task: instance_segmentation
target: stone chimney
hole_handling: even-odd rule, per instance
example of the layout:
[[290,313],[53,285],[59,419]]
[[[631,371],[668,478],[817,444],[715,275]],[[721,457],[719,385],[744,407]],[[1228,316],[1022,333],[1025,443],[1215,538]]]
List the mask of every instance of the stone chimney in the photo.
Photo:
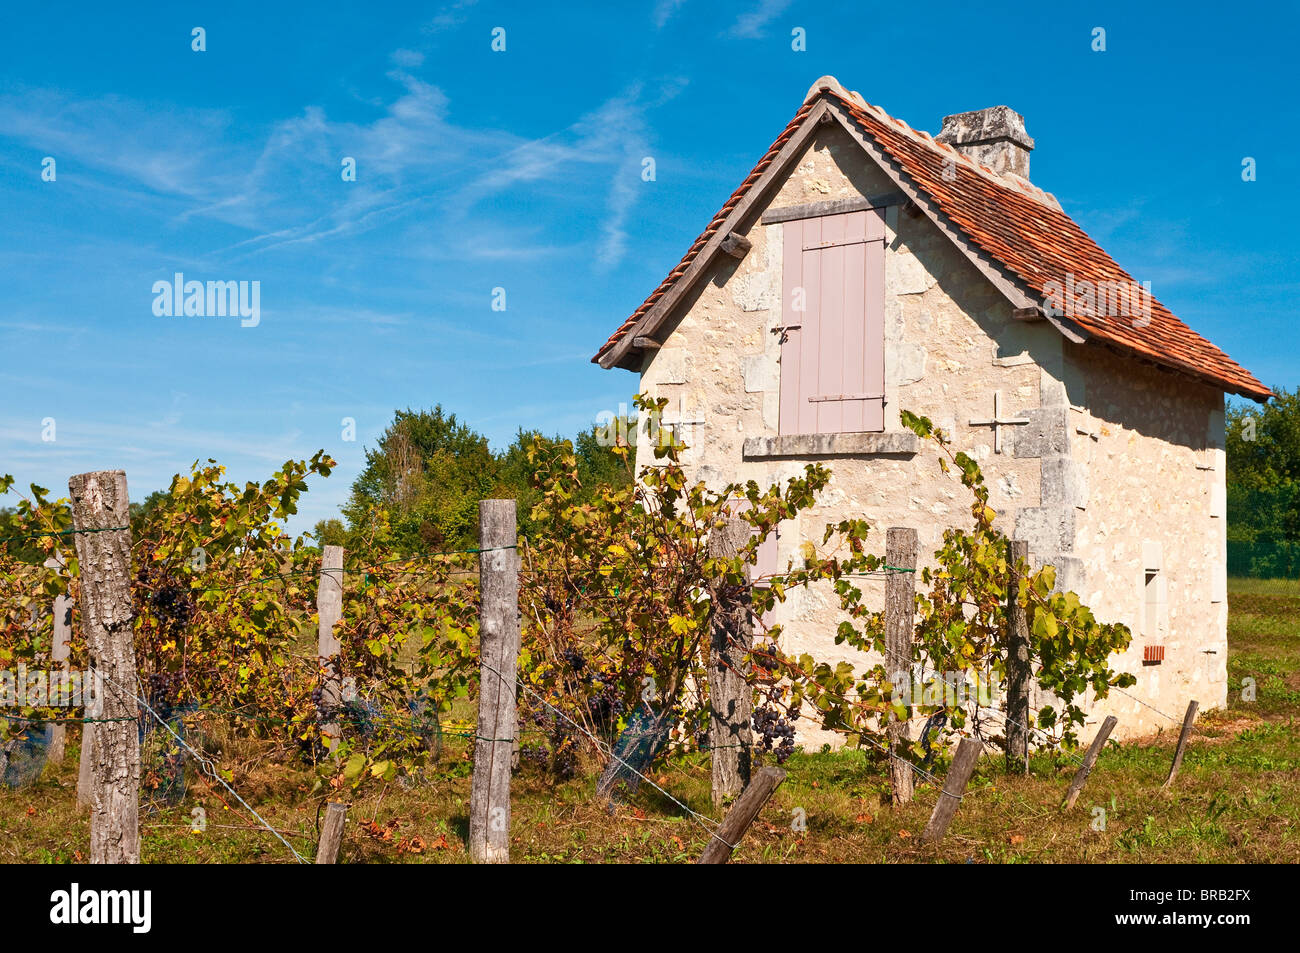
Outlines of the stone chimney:
[[945,116],[940,133],[935,137],[937,141],[950,144],[959,152],[999,173],[1013,173],[1028,181],[1030,153],[1034,147],[1034,140],[1027,135],[1023,117],[1007,106],[997,106],[989,108]]

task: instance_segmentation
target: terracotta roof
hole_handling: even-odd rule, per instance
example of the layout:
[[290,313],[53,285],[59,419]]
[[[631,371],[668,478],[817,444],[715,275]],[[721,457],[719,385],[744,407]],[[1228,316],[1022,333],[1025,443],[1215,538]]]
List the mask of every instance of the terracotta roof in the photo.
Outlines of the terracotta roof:
[[[1134,280],[1055,204],[1053,199],[1023,180],[1005,178],[976,163],[837,87],[815,91],[664,281],[603,345],[593,363],[612,349],[677,281],[823,96],[842,109],[934,207],[971,241],[1044,301],[1051,294],[1051,283],[1108,282],[1132,286]],[[1263,401],[1272,393],[1254,376],[1151,297],[1149,322],[1133,321],[1132,316],[1110,317],[1069,310],[1064,319],[1089,339],[1216,384],[1229,392]]]

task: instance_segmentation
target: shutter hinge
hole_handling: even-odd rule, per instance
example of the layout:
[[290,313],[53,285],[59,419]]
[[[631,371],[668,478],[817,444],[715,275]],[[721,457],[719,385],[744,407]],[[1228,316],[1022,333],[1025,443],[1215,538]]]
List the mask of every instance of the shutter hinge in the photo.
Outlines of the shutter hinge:
[[808,396],[808,401],[813,402],[823,402],[838,401],[883,399],[885,395],[882,393],[854,393],[850,394]]

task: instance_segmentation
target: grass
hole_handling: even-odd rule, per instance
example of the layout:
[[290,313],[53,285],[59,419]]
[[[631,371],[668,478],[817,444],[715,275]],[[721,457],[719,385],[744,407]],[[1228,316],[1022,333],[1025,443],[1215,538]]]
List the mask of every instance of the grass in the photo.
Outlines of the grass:
[[[1300,861],[1300,725],[1300,585],[1293,581],[1229,580],[1230,706],[1200,717],[1180,775],[1171,792],[1161,794],[1178,728],[1175,724],[1151,739],[1107,747],[1073,812],[1061,813],[1060,802],[1076,766],[1068,757],[1036,754],[1028,777],[1004,775],[997,757],[982,760],[945,839],[936,847],[918,839],[938,795],[934,785],[921,783],[912,805],[888,807],[888,781],[879,762],[860,751],[797,753],[787,763],[788,777],[743,839],[734,860],[745,862],[952,862],[957,863],[1120,862],[1271,863]],[[512,788],[512,859],[521,863],[677,863],[694,861],[709,839],[702,825],[648,785],[612,811],[594,798],[592,776],[554,785],[527,768],[516,775]],[[360,796],[351,806],[341,860],[347,863],[464,863],[470,781],[467,740],[449,737],[437,777],[420,787],[388,786]],[[199,863],[292,862],[292,855],[223,790],[194,782],[183,805],[141,811],[142,854],[144,862]],[[0,791],[0,862],[57,863],[85,860],[89,837],[87,817],[75,809],[76,731],[71,731],[68,758],[29,789]],[[310,859],[315,849],[318,800],[309,796],[314,777],[308,770],[261,757],[254,745],[232,741],[222,748],[222,765],[234,768],[234,787],[299,852]],[[692,754],[656,767],[654,780],[694,811],[713,819],[708,756]],[[207,831],[191,834],[193,809],[206,811]],[[1241,679],[1256,679],[1256,701],[1241,700]],[[947,765],[939,763],[932,771],[941,780]]]

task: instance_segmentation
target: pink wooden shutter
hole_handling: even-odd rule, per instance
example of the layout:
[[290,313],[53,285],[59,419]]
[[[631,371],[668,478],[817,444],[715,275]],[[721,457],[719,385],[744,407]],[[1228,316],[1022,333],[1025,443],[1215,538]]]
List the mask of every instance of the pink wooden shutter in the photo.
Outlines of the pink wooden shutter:
[[759,545],[756,562],[751,569],[751,581],[758,585],[766,585],[772,576],[779,571],[778,562],[778,546],[779,528],[774,528]]
[[[781,434],[883,431],[884,231],[883,208],[786,223],[783,264],[783,324],[787,329],[781,357]],[[806,310],[795,311],[801,297]]]
[[801,427],[800,377],[803,372],[802,346],[807,334],[805,299],[806,291],[803,270],[804,260],[802,250],[804,220],[793,220],[784,224],[782,295],[783,293],[780,374],[779,434],[807,433]]

